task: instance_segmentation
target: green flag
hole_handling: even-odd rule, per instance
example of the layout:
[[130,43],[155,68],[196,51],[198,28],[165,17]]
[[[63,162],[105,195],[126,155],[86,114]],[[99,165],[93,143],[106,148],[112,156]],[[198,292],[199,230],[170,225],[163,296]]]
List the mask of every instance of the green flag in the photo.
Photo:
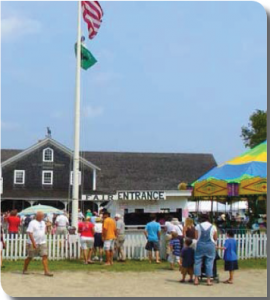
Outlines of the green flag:
[[[90,51],[82,44],[81,45],[81,65],[82,69],[86,70],[93,66],[97,61]],[[77,57],[77,42],[75,45],[75,54]]]

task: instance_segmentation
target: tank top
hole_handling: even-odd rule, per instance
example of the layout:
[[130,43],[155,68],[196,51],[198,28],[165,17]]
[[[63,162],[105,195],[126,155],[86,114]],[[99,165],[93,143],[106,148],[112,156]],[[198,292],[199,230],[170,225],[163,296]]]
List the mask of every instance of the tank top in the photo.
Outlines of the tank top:
[[191,239],[195,239],[195,228],[193,225],[190,229],[190,227],[187,228],[186,233],[186,237]]

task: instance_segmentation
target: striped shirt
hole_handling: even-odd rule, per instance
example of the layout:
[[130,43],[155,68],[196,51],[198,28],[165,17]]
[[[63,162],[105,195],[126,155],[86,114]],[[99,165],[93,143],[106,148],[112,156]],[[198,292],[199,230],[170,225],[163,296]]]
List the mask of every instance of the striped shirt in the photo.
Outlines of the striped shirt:
[[180,255],[181,248],[180,247],[180,242],[178,238],[175,238],[170,241],[170,245],[171,245],[173,249],[172,253],[174,253],[172,254],[179,257]]

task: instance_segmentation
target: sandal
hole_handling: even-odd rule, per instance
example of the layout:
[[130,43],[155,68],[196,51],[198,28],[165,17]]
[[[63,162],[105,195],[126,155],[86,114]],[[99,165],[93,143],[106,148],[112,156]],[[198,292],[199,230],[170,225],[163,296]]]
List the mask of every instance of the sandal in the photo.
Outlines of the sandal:
[[181,283],[185,283],[185,280],[181,279],[183,280],[178,281]]
[[44,275],[49,277],[53,277],[53,274],[51,273],[45,273]]
[[222,283],[227,284],[232,284],[234,283],[229,280],[227,280]]

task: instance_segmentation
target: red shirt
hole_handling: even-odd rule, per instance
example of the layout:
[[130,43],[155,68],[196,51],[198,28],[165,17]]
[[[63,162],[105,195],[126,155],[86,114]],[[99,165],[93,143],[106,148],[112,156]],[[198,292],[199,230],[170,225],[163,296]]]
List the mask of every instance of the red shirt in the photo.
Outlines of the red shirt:
[[9,225],[8,230],[9,232],[13,232],[17,233],[18,231],[19,225],[20,227],[20,222],[21,222],[19,217],[15,216],[8,216],[10,217],[6,217],[8,218],[6,219]]
[[82,222],[78,224],[78,229],[81,234],[82,237],[94,237],[94,224],[90,223],[86,223]]

